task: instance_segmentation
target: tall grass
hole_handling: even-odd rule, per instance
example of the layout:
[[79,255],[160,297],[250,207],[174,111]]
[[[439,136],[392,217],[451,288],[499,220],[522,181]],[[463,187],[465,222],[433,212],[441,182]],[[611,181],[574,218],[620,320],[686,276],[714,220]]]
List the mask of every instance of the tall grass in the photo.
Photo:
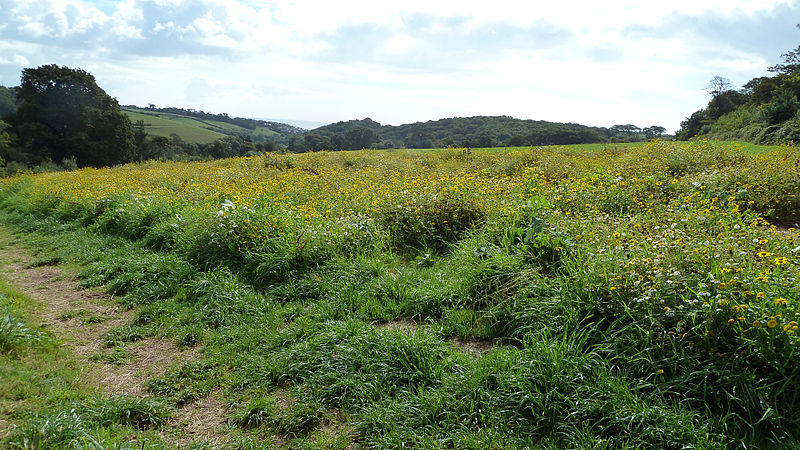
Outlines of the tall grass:
[[[150,382],[150,390],[176,404],[190,403],[218,388],[227,394],[232,424],[253,437],[264,433],[287,436],[293,446],[320,444],[323,430],[342,428],[342,439],[374,447],[595,447],[722,448],[740,443],[755,447],[793,446],[800,424],[792,412],[798,408],[798,273],[800,237],[790,226],[797,221],[797,149],[788,147],[753,154],[734,144],[653,142],[640,146],[581,149],[553,148],[431,152],[410,151],[325,153],[180,164],[164,163],[16,178],[0,186],[0,206],[36,236],[44,255],[84,265],[86,285],[104,285],[137,311],[136,321],[109,334],[110,345],[152,334],[203,347],[204,360],[179,367]],[[462,348],[463,342],[484,346],[479,356]]]

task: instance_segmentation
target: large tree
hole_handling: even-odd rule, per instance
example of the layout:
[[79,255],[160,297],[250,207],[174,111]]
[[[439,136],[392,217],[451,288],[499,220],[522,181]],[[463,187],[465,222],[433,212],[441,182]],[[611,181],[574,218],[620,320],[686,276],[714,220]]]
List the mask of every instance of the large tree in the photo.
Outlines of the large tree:
[[0,86],[0,120],[8,116],[14,112],[16,108],[16,103],[14,94],[12,90],[4,86]]
[[710,93],[712,97],[716,97],[720,95],[725,92],[730,91],[733,87],[732,83],[727,78],[719,76],[714,76],[707,84],[704,89]]
[[71,157],[76,158],[79,166],[106,166],[131,161],[135,153],[135,147],[130,120],[121,110],[118,103],[97,85],[94,76],[82,70],[54,65],[46,65],[35,69],[24,69],[18,96],[18,107],[13,120],[21,146],[36,160],[50,160],[58,162]]

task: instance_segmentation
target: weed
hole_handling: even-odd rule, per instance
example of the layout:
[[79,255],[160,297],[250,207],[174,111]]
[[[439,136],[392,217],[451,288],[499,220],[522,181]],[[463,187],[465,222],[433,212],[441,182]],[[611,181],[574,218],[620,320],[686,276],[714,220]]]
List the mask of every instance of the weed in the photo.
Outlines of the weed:
[[129,361],[131,356],[127,349],[124,347],[117,346],[109,351],[104,351],[91,355],[89,359],[97,362],[102,361],[110,364],[121,365]]
[[109,331],[105,338],[106,344],[109,347],[114,347],[123,346],[127,343],[138,341],[144,337],[144,335],[140,327],[129,326],[120,326]]
[[221,383],[221,373],[220,368],[204,362],[189,362],[176,369],[170,369],[164,376],[151,379],[148,384],[148,388],[153,394],[167,398],[178,405],[190,403],[206,395],[215,387]]
[[0,315],[0,354],[12,353],[20,350],[26,347],[35,346],[48,342],[48,335],[36,330],[27,327],[22,321],[11,315],[10,314]]

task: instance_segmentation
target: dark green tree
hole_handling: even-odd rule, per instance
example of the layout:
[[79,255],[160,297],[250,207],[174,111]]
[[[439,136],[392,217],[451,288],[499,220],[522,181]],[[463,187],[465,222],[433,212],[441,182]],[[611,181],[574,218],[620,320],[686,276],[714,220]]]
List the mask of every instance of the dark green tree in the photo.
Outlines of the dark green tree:
[[18,108],[12,119],[22,148],[36,161],[52,160],[57,162],[72,157],[76,158],[79,166],[105,166],[133,161],[135,153],[135,145],[130,120],[122,112],[117,102],[97,85],[94,76],[82,70],[54,65],[46,65],[35,69],[24,69],[18,96]]
[[345,137],[346,142],[349,149],[358,150],[371,147],[374,143],[378,141],[379,137],[377,133],[371,129],[365,126],[358,126],[346,132]]
[[476,135],[474,143],[476,147],[487,148],[494,146],[494,141],[491,135],[486,131],[482,131]]
[[311,151],[315,151],[328,150],[332,147],[330,138],[323,136],[315,134],[306,134],[304,138],[306,148]]
[[7,157],[7,152],[11,145],[11,138],[10,133],[11,126],[1,120],[0,121],[0,159],[4,159],[3,158],[5,154]]
[[16,107],[16,101],[15,96],[12,90],[4,86],[0,86],[0,119],[7,117],[15,111]]
[[800,107],[800,103],[794,93],[786,89],[780,89],[771,103],[767,104],[764,108],[764,113],[767,119],[770,124],[778,124],[794,118],[797,112]]
[[728,90],[714,96],[707,106],[708,117],[713,120],[715,120],[724,115],[734,110],[748,101],[748,97],[744,94],[734,90]]
[[651,126],[642,129],[642,131],[645,135],[646,139],[653,139],[659,137],[666,131],[666,127],[656,126]]
[[728,78],[718,76],[714,76],[709,82],[704,89],[708,91],[713,97],[717,97],[723,93],[731,90],[733,86]]
[[710,124],[710,121],[705,110],[701,110],[693,113],[692,115],[680,123],[681,127],[676,134],[676,138],[680,140],[687,140],[701,133],[704,126]]

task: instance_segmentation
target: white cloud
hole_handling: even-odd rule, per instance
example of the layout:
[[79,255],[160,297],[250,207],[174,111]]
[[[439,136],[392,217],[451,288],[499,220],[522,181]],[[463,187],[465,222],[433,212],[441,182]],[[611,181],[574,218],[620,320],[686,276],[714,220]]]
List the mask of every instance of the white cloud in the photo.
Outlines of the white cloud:
[[509,114],[525,118],[581,122],[600,126],[616,123],[661,124],[673,130],[679,121],[708,101],[701,87],[712,74],[725,75],[738,84],[761,74],[782,52],[795,47],[798,35],[791,22],[799,10],[798,1],[710,0],[678,0],[662,3],[613,0],[604,2],[538,2],[461,0],[385,2],[358,0],[336,1],[133,0],[92,2],[81,0],[0,0],[0,55],[0,84],[16,84],[21,67],[51,63],[81,67],[91,71],[105,89],[125,103],[172,105],[242,115],[333,121],[366,116],[393,123],[469,114]]

